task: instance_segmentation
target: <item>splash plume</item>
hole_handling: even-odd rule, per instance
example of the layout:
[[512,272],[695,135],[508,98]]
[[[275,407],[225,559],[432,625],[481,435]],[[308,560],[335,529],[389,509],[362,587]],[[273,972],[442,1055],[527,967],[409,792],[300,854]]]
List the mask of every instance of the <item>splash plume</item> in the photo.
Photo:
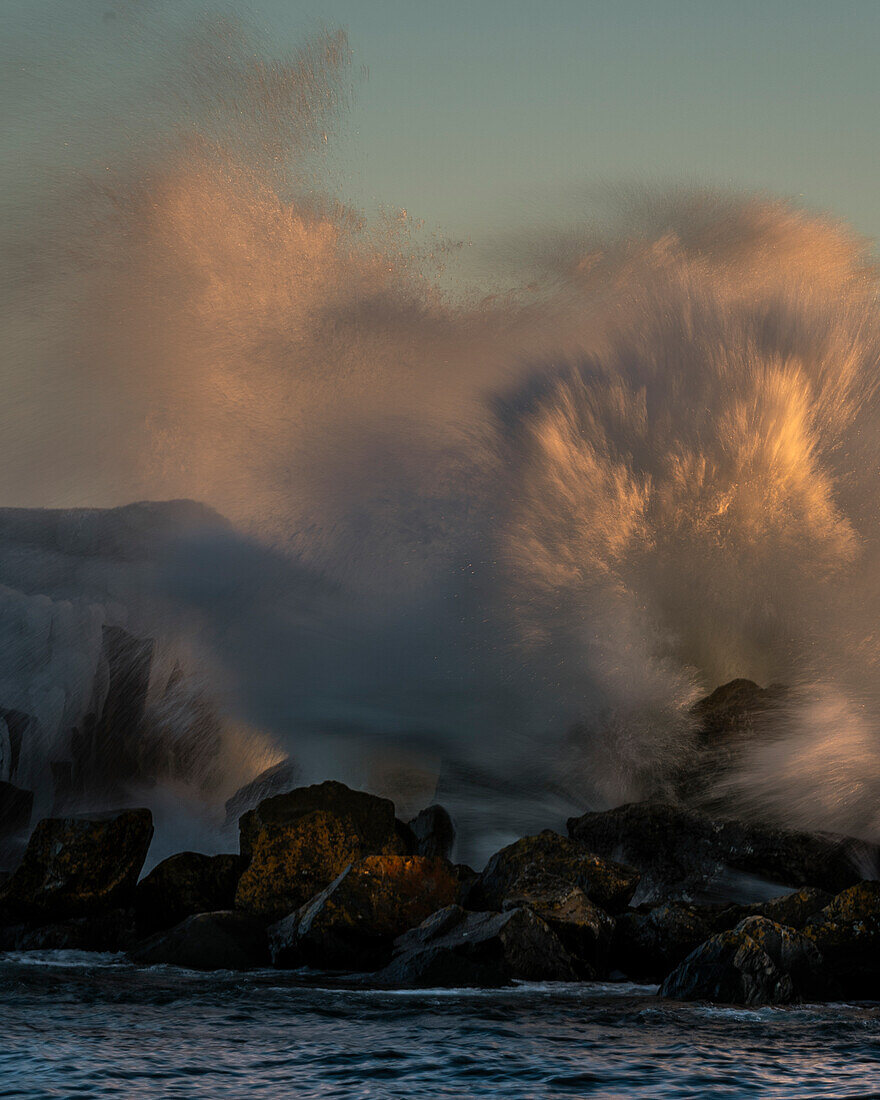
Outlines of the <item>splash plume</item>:
[[[521,288],[484,298],[448,290],[441,243],[422,240],[407,215],[370,221],[342,203],[321,179],[324,138],[349,97],[348,47],[342,35],[321,36],[288,59],[273,60],[226,23],[193,36],[153,104],[109,143],[99,185],[87,170],[66,176],[61,202],[48,217],[38,188],[29,215],[34,263],[9,243],[4,309],[23,355],[7,369],[17,402],[3,411],[2,495],[10,503],[53,507],[190,497],[219,511],[233,526],[185,533],[164,543],[154,568],[91,580],[76,613],[114,597],[131,606],[128,621],[188,642],[222,697],[233,741],[247,722],[314,772],[364,780],[371,752],[409,752],[439,774],[442,792],[478,834],[552,823],[566,812],[667,791],[693,744],[692,702],[735,675],[792,685],[794,699],[772,739],[758,742],[721,793],[744,812],[878,836],[880,554],[877,277],[867,244],[838,223],[767,198],[679,192],[623,204],[619,224],[521,236]],[[12,589],[69,601],[71,594],[8,575]],[[226,787],[247,779],[225,748]]]

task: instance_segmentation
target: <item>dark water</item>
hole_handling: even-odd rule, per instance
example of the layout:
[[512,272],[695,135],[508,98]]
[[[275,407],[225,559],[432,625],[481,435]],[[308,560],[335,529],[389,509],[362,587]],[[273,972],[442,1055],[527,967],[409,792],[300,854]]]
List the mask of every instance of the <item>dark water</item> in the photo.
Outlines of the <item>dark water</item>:
[[140,970],[114,956],[48,953],[0,957],[0,1097],[123,1097],[252,1098],[471,1097],[536,1098],[555,1097],[880,1097],[880,1004],[747,1010],[659,1002],[652,987],[530,985],[503,991],[436,991],[401,993],[302,987],[294,976],[275,973],[195,975],[166,968]]

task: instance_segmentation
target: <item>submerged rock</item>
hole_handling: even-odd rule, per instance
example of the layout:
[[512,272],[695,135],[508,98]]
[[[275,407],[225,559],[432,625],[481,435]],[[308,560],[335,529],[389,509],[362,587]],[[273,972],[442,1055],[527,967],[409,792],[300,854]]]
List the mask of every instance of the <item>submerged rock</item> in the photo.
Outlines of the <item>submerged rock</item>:
[[554,896],[564,887],[579,887],[590,901],[607,912],[613,913],[623,910],[629,903],[639,882],[639,871],[598,856],[585,845],[548,829],[537,835],[522,838],[493,855],[479,878],[470,888],[467,901],[469,907],[475,909],[500,910],[508,898]]
[[242,817],[240,827],[242,857],[250,861],[237,886],[235,908],[276,920],[295,910],[330,884],[349,864],[368,855],[410,855],[411,848],[394,815],[393,803],[333,781],[270,798]]
[[418,988],[467,986],[488,987],[504,985],[515,979],[535,981],[574,981],[578,977],[575,965],[559,939],[544,921],[529,909],[513,909],[503,913],[469,912],[454,904],[439,911],[395,942],[395,959],[374,977],[375,985]]
[[6,835],[23,832],[29,827],[31,818],[34,797],[33,792],[18,787],[8,782],[0,781],[0,835]]
[[432,913],[455,902],[459,891],[458,881],[448,861],[417,856],[368,856],[346,868],[333,883],[294,914],[270,928],[269,939],[272,961],[277,966],[309,966],[326,969],[371,970],[386,964],[390,958],[394,939],[420,923]]
[[407,824],[416,840],[416,854],[427,857],[450,858],[455,839],[455,828],[450,816],[444,807],[435,804],[424,809]]
[[135,894],[135,905],[138,927],[142,935],[175,925],[189,915],[233,908],[237,884],[241,873],[241,860],[237,854],[225,854],[210,856],[194,852],[183,852],[174,855],[161,862],[138,883]]
[[152,815],[148,809],[131,809],[117,812],[42,820],[34,830],[21,863],[0,892],[0,924],[14,924],[20,921],[47,923],[129,906],[132,902],[136,884],[153,834]]
[[639,894],[646,900],[693,900],[712,892],[731,870],[775,884],[797,888],[809,886],[835,893],[860,880],[859,866],[867,860],[880,860],[880,848],[852,837],[826,833],[807,833],[733,820],[715,820],[699,812],[664,803],[647,802],[626,804],[610,811],[588,813],[568,821],[569,834],[600,854],[632,864],[644,874]]
[[782,973],[764,949],[741,928],[715,934],[698,947],[667,976],[659,990],[662,997],[679,1000],[703,1000],[722,1003],[746,1005],[786,1004],[794,997],[792,979],[786,974]]
[[880,988],[880,881],[864,881],[841,892],[824,908],[810,918],[804,926],[803,932],[821,951],[828,974],[840,995],[847,997],[877,999]]
[[220,911],[193,915],[169,930],[163,931],[135,946],[130,952],[131,958],[144,965],[170,965],[197,970],[246,970],[266,966],[269,962],[265,925],[260,919],[232,911]]

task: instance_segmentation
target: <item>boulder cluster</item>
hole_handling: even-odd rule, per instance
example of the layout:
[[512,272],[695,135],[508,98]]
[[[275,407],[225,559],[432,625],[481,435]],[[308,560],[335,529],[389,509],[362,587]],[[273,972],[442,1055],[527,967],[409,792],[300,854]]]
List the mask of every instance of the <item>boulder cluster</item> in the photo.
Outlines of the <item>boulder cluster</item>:
[[[879,850],[848,837],[800,833],[718,818],[664,803],[638,803],[569,820],[567,837],[550,830],[520,839],[495,853],[481,873],[450,861],[455,829],[445,809],[433,805],[408,824],[396,818],[393,802],[332,781],[266,797],[239,817],[240,853],[210,856],[187,851],[169,857],[138,881],[153,833],[151,814],[144,808],[39,821],[16,870],[0,884],[0,951],[58,948],[125,951],[140,964],[235,970],[270,966],[380,987],[499,986],[516,980],[561,982],[611,980],[659,983],[662,997],[752,1005],[835,998],[876,998],[880,989],[880,881],[864,880],[859,869],[878,864]],[[712,897],[713,885],[733,875],[779,884],[779,896],[747,906]]]

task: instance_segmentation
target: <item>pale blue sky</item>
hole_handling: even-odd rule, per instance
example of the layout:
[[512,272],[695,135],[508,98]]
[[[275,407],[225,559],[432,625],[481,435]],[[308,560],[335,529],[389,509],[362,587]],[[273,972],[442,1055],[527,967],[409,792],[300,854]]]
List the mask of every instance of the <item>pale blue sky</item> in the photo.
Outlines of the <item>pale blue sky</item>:
[[[596,185],[693,183],[769,190],[848,218],[859,231],[880,237],[880,0],[463,0],[253,0],[225,4],[264,31],[281,52],[321,26],[346,28],[354,54],[357,91],[356,106],[332,153],[349,199],[369,208],[378,202],[401,207],[455,237],[547,218],[572,195]],[[88,142],[97,112],[124,116],[125,85],[110,59],[126,54],[126,23],[134,11],[157,49],[182,21],[220,7],[209,0],[0,0],[6,30],[0,95],[9,102],[4,130],[12,135],[17,161],[22,150],[51,162],[55,155],[40,148],[47,131]]]

